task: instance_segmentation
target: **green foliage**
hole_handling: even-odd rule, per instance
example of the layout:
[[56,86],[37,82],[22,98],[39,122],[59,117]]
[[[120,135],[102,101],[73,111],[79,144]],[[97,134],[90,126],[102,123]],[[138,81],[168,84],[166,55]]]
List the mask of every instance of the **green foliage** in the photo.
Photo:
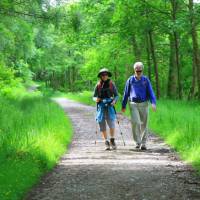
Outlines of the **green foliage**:
[[[190,92],[193,79],[192,69],[193,61],[192,59],[193,53],[190,16],[187,3],[177,0],[176,17],[173,16],[173,1],[152,0],[146,1],[135,0],[134,2],[129,0],[120,0],[116,1],[110,0],[101,1],[87,0],[79,1],[75,3],[61,4],[60,1],[55,1],[59,6],[53,8],[49,0],[41,1],[24,1],[19,4],[15,1],[4,0],[0,2],[0,13],[1,17],[0,28],[0,61],[6,66],[15,70],[15,77],[20,77],[25,83],[30,81],[31,79],[45,82],[46,86],[63,91],[72,91],[91,90],[96,82],[96,75],[99,69],[103,66],[108,67],[114,74],[113,79],[122,94],[125,80],[132,74],[132,64],[136,61],[141,60],[145,65],[145,74],[150,77],[154,88],[157,86],[153,58],[147,51],[149,43],[148,34],[152,32],[155,54],[158,65],[158,70],[159,82],[161,90],[161,96],[169,96],[168,85],[171,54],[175,55],[175,51],[170,45],[170,36],[177,32],[180,63],[180,82],[183,92],[183,97],[186,98]],[[200,7],[199,4],[195,4],[193,13],[194,19],[198,22],[200,18],[199,11]],[[199,37],[199,27],[200,23],[196,23],[197,36]]]
[[[184,93],[183,97],[187,98],[192,82],[192,57],[191,28],[188,10],[187,3],[182,3],[182,1],[178,1],[177,11],[175,21],[173,18],[171,1],[141,1],[137,0],[133,2],[128,0],[118,1],[106,0],[108,1],[96,1],[89,0],[80,2],[79,9],[83,18],[81,27],[82,27],[80,37],[78,42],[84,40],[88,45],[86,48],[81,46],[82,51],[83,49],[85,59],[80,71],[86,89],[91,89],[96,82],[95,78],[98,70],[103,66],[107,66],[115,75],[114,79],[121,93],[122,93],[126,79],[131,75],[132,71],[131,67],[134,62],[141,60],[145,65],[145,74],[151,78],[154,89],[156,84],[153,61],[153,57],[148,58],[147,48],[148,44],[147,37],[150,31],[153,35],[154,48],[158,64],[158,75],[160,80],[161,94],[163,97],[167,96],[168,84],[169,80],[170,56],[171,51],[176,54],[170,46],[169,35],[177,32],[179,45],[178,43],[180,55],[180,73],[181,85]],[[194,9],[198,10],[199,6],[197,3]],[[195,11],[195,17],[198,18],[199,16]],[[183,77],[189,77],[186,79]]]
[[55,165],[59,158],[66,150],[66,146],[70,141],[72,133],[72,128],[69,119],[65,115],[64,111],[56,104],[46,99],[39,97],[27,97],[20,100],[6,99],[0,96],[0,146],[1,150],[0,155],[0,199],[5,200],[14,200],[21,199],[24,195],[38,180],[43,173],[50,169]]
[[20,79],[15,79],[14,76],[14,70],[13,70],[10,68],[5,67],[5,66],[0,64],[0,95],[4,95],[9,96],[13,94],[11,94],[15,89],[19,89],[19,87],[23,88],[21,84],[21,83]]

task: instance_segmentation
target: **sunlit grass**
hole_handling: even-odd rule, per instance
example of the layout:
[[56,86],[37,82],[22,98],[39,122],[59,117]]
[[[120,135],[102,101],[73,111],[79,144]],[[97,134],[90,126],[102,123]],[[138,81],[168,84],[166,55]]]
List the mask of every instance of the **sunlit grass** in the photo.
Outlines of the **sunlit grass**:
[[70,141],[72,133],[72,128],[69,120],[62,109],[56,104],[45,98],[33,96],[34,97],[28,96],[30,97],[25,97],[19,100],[15,99],[6,99],[2,97],[0,99],[0,170],[0,200],[14,200],[21,199],[30,187],[31,187],[36,183],[41,175],[53,167],[61,156],[66,150],[66,146]]
[[156,113],[151,112],[150,117],[150,128],[163,138],[165,138],[166,142],[179,152],[182,158],[192,163],[200,172],[200,156],[199,158],[200,152],[200,107],[199,102],[174,101],[174,100],[159,100],[157,107],[158,109]]

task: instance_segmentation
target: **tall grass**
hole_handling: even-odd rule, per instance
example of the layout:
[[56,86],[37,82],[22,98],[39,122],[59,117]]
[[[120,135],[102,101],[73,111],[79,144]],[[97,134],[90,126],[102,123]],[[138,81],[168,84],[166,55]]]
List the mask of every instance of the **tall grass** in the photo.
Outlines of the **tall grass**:
[[20,99],[6,99],[0,96],[0,200],[14,200],[21,199],[25,194],[38,180],[41,175],[55,165],[61,155],[66,151],[66,147],[70,140],[72,133],[72,128],[69,120],[62,109],[56,104],[45,98],[33,96],[32,98],[31,96]]
[[[179,152],[179,153],[183,159],[188,161],[200,171],[200,111],[200,106],[199,102],[190,102],[174,100],[163,100],[158,100],[157,107],[157,112],[152,112],[150,107],[150,116],[149,125],[150,129],[158,135],[165,139],[166,142]],[[81,93],[69,93],[65,96],[71,99],[90,105],[96,105],[92,100],[92,92],[83,92]],[[116,106],[117,110],[120,112],[121,106],[120,100]],[[126,113],[126,115],[131,116],[128,108]]]
[[166,142],[179,152],[183,159],[187,160],[195,166],[200,172],[200,113],[200,106],[199,102],[173,101],[175,100],[159,100],[157,107],[158,109],[156,113],[150,113],[150,128],[166,140]]

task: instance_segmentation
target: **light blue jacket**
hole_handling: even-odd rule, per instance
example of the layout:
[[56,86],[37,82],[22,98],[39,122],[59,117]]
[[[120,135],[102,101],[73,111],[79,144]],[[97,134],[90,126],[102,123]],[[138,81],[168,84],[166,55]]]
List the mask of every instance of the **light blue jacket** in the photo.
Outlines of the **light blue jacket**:
[[[109,104],[114,100],[116,102],[117,102],[119,95],[118,97],[118,92],[116,87],[114,83],[113,84],[113,96],[110,98],[105,98],[100,102],[97,104],[97,108],[96,121],[98,122],[102,122],[105,118],[105,113],[108,112],[108,115],[109,119],[114,121],[116,119],[116,115],[114,107],[111,105]],[[96,84],[93,97],[94,102],[95,100],[96,102],[96,100],[98,96],[98,89]]]
[[105,113],[107,110],[108,114],[109,119],[113,121],[116,120],[116,115],[114,107],[109,103],[103,102],[106,101],[110,101],[110,99],[103,99],[105,100],[101,102],[97,105],[97,109],[96,120],[98,123],[103,121],[104,119],[105,121]]

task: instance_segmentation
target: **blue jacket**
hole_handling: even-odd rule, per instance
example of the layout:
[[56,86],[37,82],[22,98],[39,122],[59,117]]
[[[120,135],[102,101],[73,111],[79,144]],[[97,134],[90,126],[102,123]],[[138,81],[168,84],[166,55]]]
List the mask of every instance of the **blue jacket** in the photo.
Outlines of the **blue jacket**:
[[[103,122],[101,121],[105,120],[105,115],[104,117],[105,109],[108,109],[108,115],[110,120],[114,121],[116,119],[116,115],[114,107],[111,105],[108,104],[110,103],[101,102],[99,104],[98,102],[97,108],[96,121],[99,122]],[[108,100],[110,99],[105,99]]]
[[127,80],[126,85],[124,90],[124,94],[122,104],[122,108],[126,108],[126,106],[128,99],[131,101],[141,101],[141,102],[150,100],[150,101],[152,104],[156,104],[156,98],[153,91],[150,81],[146,76],[142,76],[140,80],[137,80],[135,76],[132,76]]

